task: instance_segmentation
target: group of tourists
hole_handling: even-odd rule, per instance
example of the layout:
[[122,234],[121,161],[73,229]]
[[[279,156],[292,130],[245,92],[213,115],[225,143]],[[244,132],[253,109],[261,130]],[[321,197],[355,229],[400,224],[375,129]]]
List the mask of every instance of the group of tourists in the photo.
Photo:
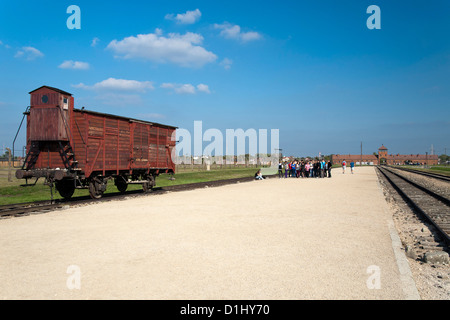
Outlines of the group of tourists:
[[[278,176],[280,179],[284,177],[285,178],[291,177],[298,178],[322,178],[326,177],[331,178],[331,173],[332,165],[331,161],[325,161],[323,158],[322,160],[310,161],[303,161],[296,160],[288,162],[279,162],[278,167]],[[265,179],[260,170],[255,174],[255,179],[260,180]],[[344,159],[341,164],[342,168],[342,173],[345,174],[347,163]],[[351,160],[350,165],[351,172],[353,175],[354,171],[355,163]]]
[[332,165],[331,161],[320,160],[314,161],[305,161],[293,160],[295,161],[286,162],[282,163],[281,160],[278,165],[278,174],[279,178],[286,178],[290,177],[299,178],[322,178],[326,177],[331,178],[331,171]]

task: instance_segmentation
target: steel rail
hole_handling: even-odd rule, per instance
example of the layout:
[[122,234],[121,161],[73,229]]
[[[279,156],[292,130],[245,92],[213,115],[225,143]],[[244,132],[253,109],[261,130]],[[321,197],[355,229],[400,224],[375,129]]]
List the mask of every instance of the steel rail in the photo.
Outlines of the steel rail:
[[[417,212],[426,218],[438,231],[448,245],[450,245],[450,200],[437,194],[430,190],[421,186],[410,180],[398,174],[393,172],[386,167],[382,168],[378,166],[378,170],[407,203]],[[426,206],[424,200],[420,200],[423,195],[428,196],[427,202],[432,198],[435,202],[431,205]],[[437,208],[442,208],[443,212],[438,214],[429,211],[431,207]],[[409,186],[413,188],[410,190],[405,190]],[[437,217],[440,220],[445,219],[442,221],[437,221]]]
[[393,166],[389,166],[387,167],[392,168],[400,170],[407,172],[415,173],[421,175],[438,179],[444,181],[450,182],[450,176],[442,174],[431,172],[423,171],[415,169],[409,168],[399,167]]

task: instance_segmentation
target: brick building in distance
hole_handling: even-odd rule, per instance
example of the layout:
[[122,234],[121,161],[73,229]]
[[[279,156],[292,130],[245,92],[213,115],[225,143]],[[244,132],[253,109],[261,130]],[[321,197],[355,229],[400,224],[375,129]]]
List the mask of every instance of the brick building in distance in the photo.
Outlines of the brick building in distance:
[[438,165],[438,155],[414,154],[400,155],[402,154],[388,154],[388,150],[383,144],[378,150],[378,154],[365,155],[338,154],[332,154],[332,163],[335,164],[341,163],[345,160],[348,166],[352,160],[358,166],[362,161],[362,164],[374,165],[385,164],[392,165],[396,164],[400,165],[409,164],[415,164]]

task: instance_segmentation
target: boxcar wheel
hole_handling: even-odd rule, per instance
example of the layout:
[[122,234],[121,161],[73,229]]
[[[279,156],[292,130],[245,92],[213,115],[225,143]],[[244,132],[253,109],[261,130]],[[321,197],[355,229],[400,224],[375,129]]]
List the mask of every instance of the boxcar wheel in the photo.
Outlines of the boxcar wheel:
[[151,175],[147,177],[147,182],[143,183],[143,188],[144,192],[149,192],[153,188],[155,184],[155,180],[153,176]]
[[102,196],[106,188],[106,184],[100,183],[102,182],[98,182],[95,180],[93,180],[89,182],[89,193],[92,199],[100,199]]
[[75,186],[74,181],[68,180],[70,181],[65,180],[67,181],[56,181],[55,186],[61,196],[62,197],[66,199],[70,199],[74,193],[75,189]]
[[128,184],[126,182],[123,177],[119,177],[115,179],[115,184],[119,192],[124,193],[127,189]]

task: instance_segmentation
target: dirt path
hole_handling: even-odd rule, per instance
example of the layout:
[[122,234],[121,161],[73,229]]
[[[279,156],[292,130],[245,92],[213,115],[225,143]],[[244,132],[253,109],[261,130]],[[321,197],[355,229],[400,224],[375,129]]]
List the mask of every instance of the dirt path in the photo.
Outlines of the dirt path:
[[353,175],[334,170],[332,179],[273,179],[235,184],[221,187],[165,194],[123,201],[115,201],[28,217],[0,220],[0,298],[5,299],[405,299],[414,288],[408,287],[393,246],[390,224],[392,220],[373,168],[358,168]]

